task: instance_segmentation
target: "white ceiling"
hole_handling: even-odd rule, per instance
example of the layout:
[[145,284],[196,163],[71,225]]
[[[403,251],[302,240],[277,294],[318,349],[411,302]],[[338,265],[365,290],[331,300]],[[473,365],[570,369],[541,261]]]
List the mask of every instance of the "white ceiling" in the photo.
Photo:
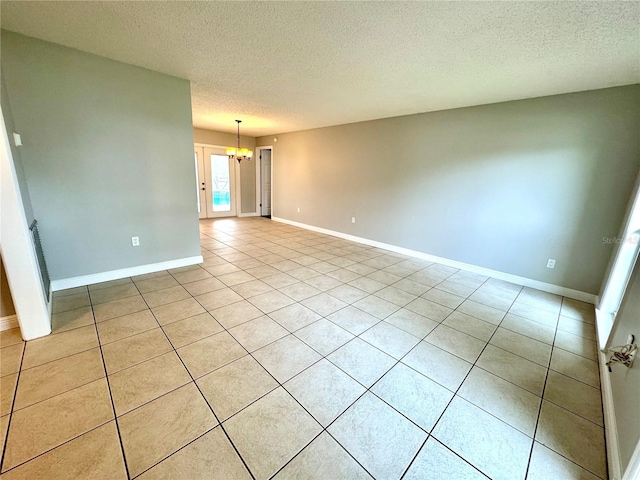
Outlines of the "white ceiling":
[[250,2],[140,1],[122,2],[54,2],[2,1],[2,28],[187,79],[192,81],[193,122],[197,127],[234,132],[236,118],[243,118],[242,133],[256,136],[387,117],[628,84],[640,83],[640,2],[628,2]]

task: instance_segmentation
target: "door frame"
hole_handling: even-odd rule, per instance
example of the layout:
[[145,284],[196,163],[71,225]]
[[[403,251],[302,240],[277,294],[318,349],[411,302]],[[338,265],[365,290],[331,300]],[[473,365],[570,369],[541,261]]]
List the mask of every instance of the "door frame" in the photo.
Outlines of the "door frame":
[[271,193],[270,197],[271,203],[271,217],[275,217],[273,200],[274,194],[274,186],[273,182],[274,176],[274,150],[272,145],[256,147],[256,153],[255,157],[256,161],[256,216],[261,216],[261,203],[262,193],[261,170],[261,150],[271,150]]
[[[236,212],[235,217],[241,217],[241,188],[240,169],[240,165],[236,160],[231,163],[233,164],[235,180],[235,193],[234,197],[236,208]],[[224,150],[228,147],[220,145],[210,144],[195,142],[194,145],[195,148],[201,147],[208,148],[219,148]],[[205,219],[206,217],[206,213],[205,211]]]
[[636,261],[640,261],[640,173],[636,180],[627,208],[623,222],[623,227],[621,236],[614,252],[604,279],[599,296],[596,301],[597,329],[598,346],[602,351],[606,351],[611,347],[612,335],[613,330],[616,326],[616,317],[633,271]]

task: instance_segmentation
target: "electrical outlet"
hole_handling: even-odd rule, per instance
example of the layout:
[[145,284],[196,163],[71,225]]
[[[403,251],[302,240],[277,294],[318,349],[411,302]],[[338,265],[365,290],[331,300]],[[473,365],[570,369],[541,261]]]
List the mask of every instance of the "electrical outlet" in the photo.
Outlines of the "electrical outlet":
[[354,224],[356,223],[356,219],[355,217],[351,217],[351,223]]
[[131,237],[131,242],[133,247],[134,246],[135,247],[140,245],[139,237],[135,236],[133,237]]
[[297,207],[297,212],[300,213],[300,207]]
[[550,269],[553,269],[555,267],[556,261],[555,259],[548,259],[548,261],[546,267]]

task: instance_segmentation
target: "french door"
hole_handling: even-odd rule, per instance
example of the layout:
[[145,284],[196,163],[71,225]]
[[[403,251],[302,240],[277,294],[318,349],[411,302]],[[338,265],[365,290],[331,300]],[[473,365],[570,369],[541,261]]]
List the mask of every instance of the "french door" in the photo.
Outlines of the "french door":
[[236,216],[236,166],[225,153],[225,149],[221,147],[194,147],[195,154],[199,218],[211,218]]

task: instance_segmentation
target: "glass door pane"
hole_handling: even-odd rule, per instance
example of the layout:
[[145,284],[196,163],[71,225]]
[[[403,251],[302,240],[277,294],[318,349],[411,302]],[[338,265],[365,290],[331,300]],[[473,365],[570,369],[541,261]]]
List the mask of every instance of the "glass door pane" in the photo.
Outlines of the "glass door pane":
[[217,147],[204,147],[205,160],[204,165],[205,166],[206,192],[206,214],[207,218],[236,216],[236,192],[235,188],[236,182],[236,166],[234,162],[230,161],[223,148]]
[[231,184],[230,177],[229,160],[227,156],[215,155],[210,155],[211,164],[212,186],[212,208],[214,212],[231,212]]

